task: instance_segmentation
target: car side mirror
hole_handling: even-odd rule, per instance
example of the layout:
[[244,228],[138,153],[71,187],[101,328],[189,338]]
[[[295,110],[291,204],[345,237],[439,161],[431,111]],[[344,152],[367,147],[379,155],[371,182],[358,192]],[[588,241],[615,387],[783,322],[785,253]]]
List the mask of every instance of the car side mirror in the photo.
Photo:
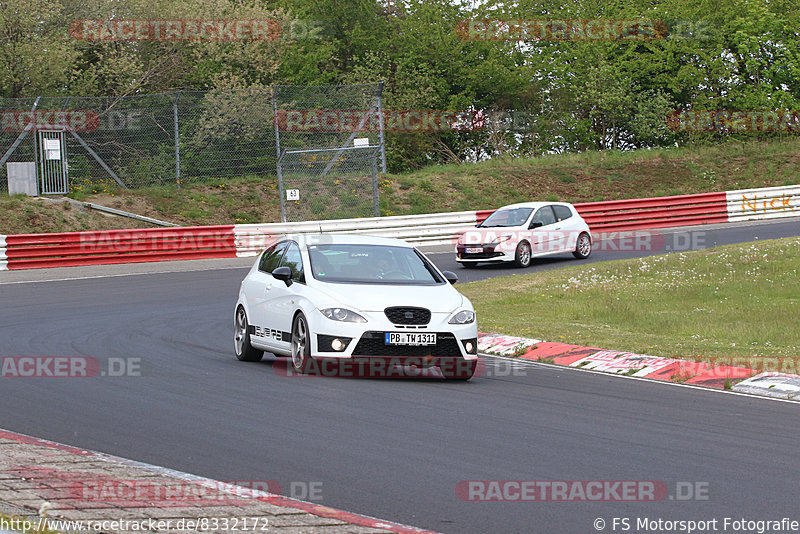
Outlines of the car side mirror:
[[450,271],[443,271],[442,273],[446,279],[451,285],[457,283],[458,279],[458,277],[454,272]]
[[292,279],[292,272],[290,267],[285,266],[281,266],[273,270],[272,275],[275,279],[283,281],[287,287],[291,286],[293,282]]
[[543,222],[539,221],[532,221],[529,226],[529,229],[534,229],[543,226]]

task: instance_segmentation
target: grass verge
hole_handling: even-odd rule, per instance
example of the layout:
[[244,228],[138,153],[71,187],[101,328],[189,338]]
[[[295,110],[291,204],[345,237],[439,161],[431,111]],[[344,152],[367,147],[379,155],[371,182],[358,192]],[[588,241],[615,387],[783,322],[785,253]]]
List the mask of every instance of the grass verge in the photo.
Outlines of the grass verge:
[[760,357],[800,357],[800,285],[797,281],[800,264],[800,238],[784,238],[645,258],[570,266],[560,270],[521,274],[462,284],[458,287],[475,304],[481,331],[506,334],[658,356],[697,360],[707,357],[753,356]]
[[23,234],[70,231],[89,231],[151,227],[152,225],[133,219],[107,216],[95,211],[74,209],[68,202],[59,203],[49,202],[40,198],[32,198],[21,195],[8,196],[0,194],[0,234]]
[[[609,151],[556,155],[527,159],[500,158],[475,164],[430,166],[411,173],[382,175],[379,182],[381,215],[396,215],[486,209],[521,201],[538,200],[580,202],[686,194],[795,184],[800,182],[800,139],[790,138],[780,141],[743,143],[624,152]],[[122,191],[109,178],[77,179],[71,183],[71,197],[183,225],[200,225],[275,222],[281,220],[276,176],[269,175],[231,178],[186,179],[180,190],[174,184]],[[116,227],[136,227],[127,219],[102,218],[91,224],[85,219],[53,218],[49,213],[39,213],[42,204],[28,198],[8,203],[9,197],[0,191],[0,234],[109,229]],[[336,179],[319,179],[300,194],[315,219],[342,218],[358,215],[342,208],[354,193],[352,183]],[[372,193],[357,185],[370,200]]]

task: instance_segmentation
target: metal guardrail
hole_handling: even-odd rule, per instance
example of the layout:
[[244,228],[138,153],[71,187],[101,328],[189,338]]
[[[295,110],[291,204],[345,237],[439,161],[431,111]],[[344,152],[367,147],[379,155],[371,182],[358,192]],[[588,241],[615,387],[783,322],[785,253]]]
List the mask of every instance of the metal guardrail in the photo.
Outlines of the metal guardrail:
[[728,218],[728,210],[725,192],[700,194],[636,199],[576,204],[575,207],[593,231],[624,231],[640,229],[681,226],[727,222]]
[[[225,258],[253,256],[281,235],[291,233],[349,233],[401,238],[419,246],[453,244],[458,233],[469,229],[487,217],[494,210],[480,210],[432,214],[300,222],[102,231],[0,236],[0,270],[66,266],[210,258]],[[595,232],[601,233],[735,221],[800,216],[800,185],[690,195],[577,204],[577,209]]]
[[235,230],[238,257],[258,254],[276,236],[289,233],[345,233],[371,235],[382,237],[393,237],[404,239],[413,244],[428,246],[454,244],[454,236],[459,232],[473,227],[476,223],[476,211],[471,211],[445,213],[335,220],[289,223],[248,224],[236,225]]
[[28,269],[103,264],[113,264],[192,259],[223,258],[237,257],[234,241],[233,225],[217,226],[98,231],[41,234],[25,234],[5,236],[5,248],[0,250],[0,257],[5,256],[7,269]]
[[800,185],[793,185],[768,188],[746,189],[726,192],[729,221],[739,221],[769,219],[796,216],[800,216]]
[[170,227],[177,227],[180,225],[148,217],[143,216],[117,209],[104,206],[97,204],[87,202],[82,204],[87,208],[119,216],[131,218],[159,226]]

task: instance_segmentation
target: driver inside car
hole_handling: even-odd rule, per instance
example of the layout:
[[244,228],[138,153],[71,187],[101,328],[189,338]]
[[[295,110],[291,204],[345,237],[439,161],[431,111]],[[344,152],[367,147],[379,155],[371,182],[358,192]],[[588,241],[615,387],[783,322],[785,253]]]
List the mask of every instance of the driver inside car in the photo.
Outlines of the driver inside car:
[[388,274],[398,274],[398,266],[392,261],[393,259],[391,255],[386,251],[381,250],[376,252],[373,257],[371,263],[375,271],[374,275],[376,278],[383,279]]

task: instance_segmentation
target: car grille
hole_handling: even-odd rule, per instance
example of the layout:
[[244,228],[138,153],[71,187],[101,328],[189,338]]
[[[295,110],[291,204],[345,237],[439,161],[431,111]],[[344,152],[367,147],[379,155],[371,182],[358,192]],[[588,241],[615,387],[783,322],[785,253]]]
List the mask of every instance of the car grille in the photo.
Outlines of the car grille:
[[460,254],[460,259],[491,259],[503,255],[503,252],[495,252],[468,253],[465,252]]
[[419,346],[386,345],[384,332],[365,332],[354,349],[352,356],[375,356],[398,357],[414,357],[425,356],[446,357],[461,356],[461,352],[454,334],[450,333],[437,333],[437,345]]
[[389,307],[384,310],[386,316],[393,324],[402,325],[424,325],[429,323],[431,318],[431,313],[428,309],[416,307]]

